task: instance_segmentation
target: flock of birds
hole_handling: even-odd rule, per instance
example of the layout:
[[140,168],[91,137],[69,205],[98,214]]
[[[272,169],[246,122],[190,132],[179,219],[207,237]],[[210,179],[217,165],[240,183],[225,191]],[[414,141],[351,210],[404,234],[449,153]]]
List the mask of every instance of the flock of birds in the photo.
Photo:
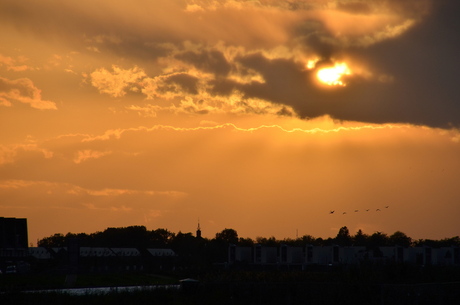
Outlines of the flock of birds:
[[[335,212],[335,210],[332,210],[328,213],[330,214],[334,214]],[[379,212],[382,210],[378,208],[374,211]],[[368,212],[371,210],[369,209],[364,210],[367,212]],[[341,214],[347,214],[347,212],[345,211]],[[354,210],[354,212],[359,212],[359,210]],[[389,206],[385,206],[385,208],[389,208]]]

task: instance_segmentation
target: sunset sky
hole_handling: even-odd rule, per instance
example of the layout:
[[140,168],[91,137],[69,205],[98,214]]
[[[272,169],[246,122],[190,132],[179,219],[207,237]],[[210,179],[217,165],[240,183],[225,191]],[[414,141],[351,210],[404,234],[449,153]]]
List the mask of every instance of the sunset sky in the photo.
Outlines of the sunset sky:
[[460,0],[138,0],[122,1],[0,0],[0,217],[28,218],[30,243],[56,233],[91,233],[109,228],[143,224],[149,230],[164,228],[174,232],[194,232],[199,218],[204,237],[211,237],[225,228],[233,228],[243,237],[293,238],[307,234],[323,238],[334,237],[343,225],[353,234],[360,229],[369,235],[377,231],[391,234],[398,230],[415,239],[439,239],[460,235]]

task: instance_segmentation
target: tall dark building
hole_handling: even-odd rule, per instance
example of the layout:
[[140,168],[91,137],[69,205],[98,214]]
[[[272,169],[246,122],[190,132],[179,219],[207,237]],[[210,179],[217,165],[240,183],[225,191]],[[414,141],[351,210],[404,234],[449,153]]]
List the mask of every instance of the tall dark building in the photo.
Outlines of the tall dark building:
[[28,249],[28,238],[27,219],[23,218],[10,218],[0,217],[0,249],[4,250],[9,249]]

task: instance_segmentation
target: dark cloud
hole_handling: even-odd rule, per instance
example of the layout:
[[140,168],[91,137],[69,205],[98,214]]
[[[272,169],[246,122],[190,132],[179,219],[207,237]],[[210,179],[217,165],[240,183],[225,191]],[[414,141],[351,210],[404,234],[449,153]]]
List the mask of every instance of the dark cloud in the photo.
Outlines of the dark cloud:
[[[177,73],[179,74],[174,74],[170,76],[165,80],[165,84],[174,84],[180,86],[180,87],[186,94],[190,94],[194,95],[198,94],[198,90],[197,85],[199,81],[200,80],[196,77],[188,74],[182,73]],[[166,85],[164,89],[168,91],[167,87],[169,87]]]
[[307,108],[302,112],[312,112],[316,100],[311,98],[315,93],[315,89],[310,78],[312,77],[310,72],[304,69],[303,66],[287,59],[267,59],[261,54],[255,54],[240,58],[239,62],[246,66],[259,72],[265,81],[264,83],[257,82],[253,82],[249,84],[242,84],[238,85],[238,90],[243,91],[246,97],[254,98],[256,97],[272,101],[276,103],[291,105],[297,109],[301,110],[299,106],[303,105]]
[[[223,2],[208,10],[204,2],[195,2],[202,5],[193,12],[185,10],[191,2],[169,1],[149,2],[142,10],[133,4],[101,2],[99,10],[75,2],[49,1],[43,4],[5,0],[0,3],[0,23],[40,37],[54,37],[81,48],[94,47],[104,54],[109,51],[133,61],[139,58],[157,60],[166,65],[181,61],[187,65],[166,71],[183,71],[170,76],[161,77],[152,92],[196,95],[209,87],[198,90],[199,81],[210,86],[210,94],[228,96],[239,90],[246,98],[256,98],[293,107],[302,117],[313,117],[328,114],[338,119],[374,122],[403,122],[445,127],[450,125],[460,126],[460,112],[458,82],[460,43],[460,0],[412,0],[336,1],[332,9],[325,6],[323,1],[261,1],[257,6],[244,1]],[[316,70],[307,68],[302,60],[307,60],[316,55],[324,62],[350,59],[368,66],[373,77],[365,78],[357,74],[350,76],[347,87],[321,88],[314,81]],[[269,54],[278,46],[293,50],[290,56]],[[251,71],[261,76],[263,83],[255,78],[238,79],[243,71]],[[199,77],[187,70],[190,66],[199,71],[214,74],[214,78]],[[162,66],[151,70],[158,74]]]
[[230,65],[222,53],[218,51],[214,50],[206,51],[208,50],[204,50],[199,52],[188,51],[175,56],[176,58],[193,65],[198,68],[206,72],[209,72],[219,76],[227,76],[231,69]]
[[[289,59],[268,59],[260,53],[241,57],[236,59],[241,64],[260,73],[265,81],[242,84],[226,80],[212,82],[214,94],[229,94],[234,90],[240,90],[247,98],[260,98],[277,103],[291,106],[303,117],[314,117],[326,114],[341,120],[354,120],[379,123],[394,122],[418,124],[439,127],[460,126],[460,93],[457,74],[460,69],[460,61],[456,59],[460,53],[460,22],[458,18],[460,14],[460,2],[443,0],[437,4],[431,16],[408,32],[400,37],[377,44],[367,48],[354,48],[346,50],[348,56],[370,63],[376,77],[371,80],[357,76],[348,78],[348,86],[335,88],[321,88],[314,84],[315,70],[307,70],[304,66]],[[317,48],[325,58],[334,56],[334,51],[318,43]],[[378,73],[395,81],[389,82],[381,82]],[[315,39],[311,38],[308,42],[315,47]]]
[[333,40],[328,40],[326,35],[324,34],[313,33],[305,37],[305,43],[307,47],[311,50],[317,55],[318,55],[324,60],[330,59],[333,55],[337,55],[341,49],[337,45],[333,43]]
[[339,10],[345,11],[357,14],[368,14],[372,12],[371,8],[368,4],[368,3],[361,2],[355,1],[357,2],[353,2],[339,3],[337,4]]
[[[315,71],[307,70],[300,64],[287,59],[268,59],[259,53],[236,58],[238,62],[246,67],[254,70],[262,75],[264,82],[253,81],[248,83],[240,83],[226,79],[218,79],[209,83],[212,87],[212,93],[216,95],[231,95],[235,90],[242,93],[246,99],[257,98],[270,101],[277,104],[281,104],[292,106],[298,113],[304,117],[315,117],[327,114],[331,107],[325,106],[334,104],[333,99],[339,92],[335,90],[322,90],[314,84]],[[324,103],[323,99],[328,99],[328,103]]]
[[386,9],[393,12],[397,13],[397,14],[406,16],[410,18],[419,18],[427,14],[433,4],[437,2],[441,2],[446,0],[435,1],[425,0],[378,0],[374,1],[377,4],[383,4]]
[[373,113],[368,117],[382,121],[395,121],[446,127],[450,125],[460,126],[460,106],[458,102],[460,94],[457,75],[460,68],[460,61],[456,60],[460,51],[460,37],[457,33],[460,29],[460,22],[458,18],[460,11],[460,2],[453,0],[442,0],[437,2],[433,13],[417,26],[403,35],[395,39],[387,41],[364,50],[355,50],[353,55],[371,62],[376,70],[382,71],[393,76],[395,81],[389,84],[379,84],[371,83],[358,85],[354,94],[355,98],[364,99],[375,105],[380,114]]

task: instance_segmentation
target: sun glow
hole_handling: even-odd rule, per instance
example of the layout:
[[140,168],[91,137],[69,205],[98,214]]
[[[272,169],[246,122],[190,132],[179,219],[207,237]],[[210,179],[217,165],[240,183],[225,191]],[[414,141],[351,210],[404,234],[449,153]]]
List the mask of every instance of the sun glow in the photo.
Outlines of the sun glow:
[[332,67],[328,67],[321,69],[317,72],[317,77],[319,81],[328,85],[333,86],[343,86],[347,85],[341,79],[343,75],[350,75],[351,71],[348,66],[344,63],[337,63]]

